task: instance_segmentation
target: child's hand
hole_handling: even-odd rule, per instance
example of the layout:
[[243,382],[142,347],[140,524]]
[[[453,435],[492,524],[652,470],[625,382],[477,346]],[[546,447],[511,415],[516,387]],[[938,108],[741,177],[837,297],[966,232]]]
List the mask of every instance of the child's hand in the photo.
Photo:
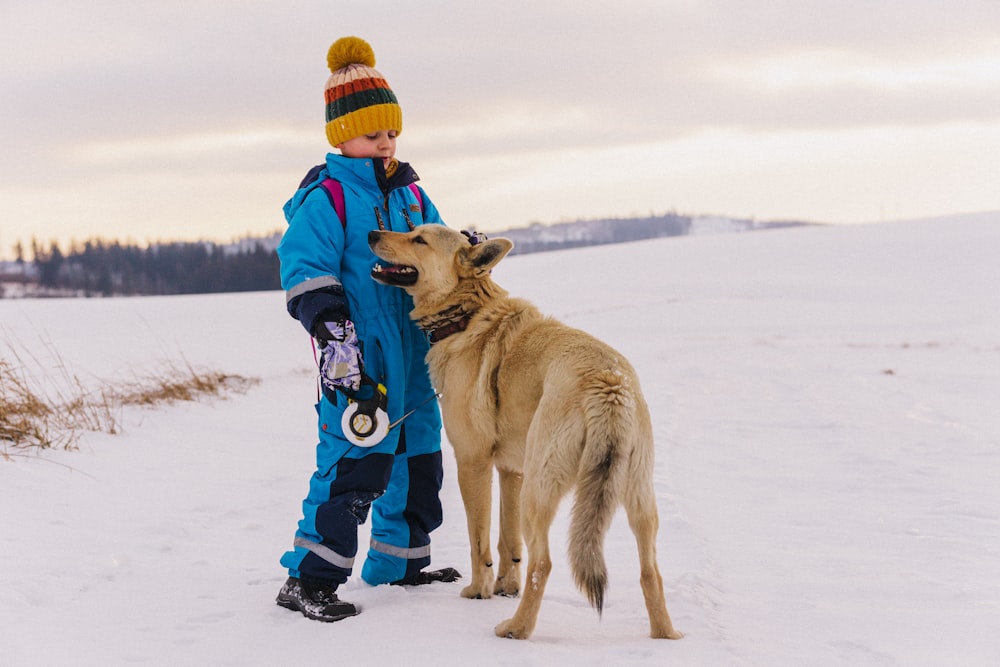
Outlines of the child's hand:
[[488,240],[487,234],[470,229],[468,230],[462,230],[461,233],[467,237],[469,241],[470,245],[476,245],[485,241]]
[[320,379],[324,386],[332,390],[339,388],[356,391],[360,388],[362,359],[358,341],[353,324],[349,319],[341,322],[325,322],[319,325],[316,337],[321,347]]

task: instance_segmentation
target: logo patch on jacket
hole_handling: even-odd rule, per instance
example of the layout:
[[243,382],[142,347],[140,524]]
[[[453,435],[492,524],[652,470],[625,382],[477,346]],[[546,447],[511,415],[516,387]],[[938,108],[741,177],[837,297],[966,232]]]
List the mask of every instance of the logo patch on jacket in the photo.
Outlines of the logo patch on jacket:
[[421,209],[420,208],[419,204],[410,204],[409,207],[410,212],[414,212],[419,213]]

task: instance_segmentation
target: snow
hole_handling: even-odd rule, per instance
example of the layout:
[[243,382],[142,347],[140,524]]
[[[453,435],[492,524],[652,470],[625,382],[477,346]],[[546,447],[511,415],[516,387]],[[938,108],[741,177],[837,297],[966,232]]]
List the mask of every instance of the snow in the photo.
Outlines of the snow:
[[[494,272],[499,283],[559,318],[604,338],[627,354],[637,368],[654,415],[657,440],[656,485],[660,510],[659,556],[669,610],[684,640],[651,640],[639,586],[634,542],[620,514],[606,539],[610,586],[601,620],[571,584],[565,554],[569,502],[564,503],[551,536],[555,563],[534,636],[526,642],[497,639],[491,628],[513,613],[517,599],[465,600],[457,583],[412,588],[370,587],[353,578],[341,595],[364,608],[360,616],[333,624],[315,623],[273,604],[285,574],[276,561],[291,541],[311,470],[315,433],[313,362],[307,337],[284,312],[281,293],[91,300],[0,301],[0,352],[28,348],[41,368],[62,363],[85,382],[135,379],[169,361],[260,378],[249,392],[195,403],[122,411],[123,435],[86,433],[75,452],[54,451],[0,463],[0,639],[3,665],[270,665],[325,661],[333,664],[544,665],[1000,665],[1000,390],[1000,214],[966,219],[917,221],[846,227],[808,227],[729,235],[683,237],[508,258]],[[453,460],[445,444],[445,524],[435,533],[434,564],[468,570],[468,547]]]

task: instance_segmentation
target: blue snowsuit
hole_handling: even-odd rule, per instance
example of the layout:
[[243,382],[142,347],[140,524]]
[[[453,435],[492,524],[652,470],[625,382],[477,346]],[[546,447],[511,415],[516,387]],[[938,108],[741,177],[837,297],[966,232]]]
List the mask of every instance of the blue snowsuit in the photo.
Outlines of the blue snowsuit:
[[[430,563],[430,533],[443,522],[439,494],[442,482],[441,417],[424,358],[430,346],[424,335],[409,318],[413,300],[401,289],[376,283],[369,274],[377,259],[368,246],[368,233],[383,224],[387,230],[408,231],[407,216],[413,224],[442,223],[437,209],[421,189],[419,201],[409,186],[418,179],[410,166],[402,162],[388,180],[380,159],[350,158],[331,153],[314,183],[304,183],[283,208],[289,225],[277,249],[289,312],[312,334],[322,322],[349,317],[354,323],[362,349],[364,372],[386,388],[390,424],[413,412],[373,448],[354,447],[341,433],[341,419],[347,400],[338,393],[325,392],[318,403],[319,441],[316,452],[317,468],[312,477],[292,550],[282,556],[281,563],[293,577],[326,585],[343,584],[351,573],[358,547],[357,530],[372,512],[371,544],[360,576],[370,584],[391,583],[414,575]],[[343,185],[347,223],[340,222],[326,192],[317,184],[328,175]]]

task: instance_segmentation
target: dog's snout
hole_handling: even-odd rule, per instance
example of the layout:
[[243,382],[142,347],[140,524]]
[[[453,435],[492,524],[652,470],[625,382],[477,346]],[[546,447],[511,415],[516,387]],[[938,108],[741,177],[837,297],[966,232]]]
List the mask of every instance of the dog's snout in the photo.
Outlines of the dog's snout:
[[377,230],[369,231],[368,238],[368,242],[371,247],[380,240],[380,236],[381,232]]

